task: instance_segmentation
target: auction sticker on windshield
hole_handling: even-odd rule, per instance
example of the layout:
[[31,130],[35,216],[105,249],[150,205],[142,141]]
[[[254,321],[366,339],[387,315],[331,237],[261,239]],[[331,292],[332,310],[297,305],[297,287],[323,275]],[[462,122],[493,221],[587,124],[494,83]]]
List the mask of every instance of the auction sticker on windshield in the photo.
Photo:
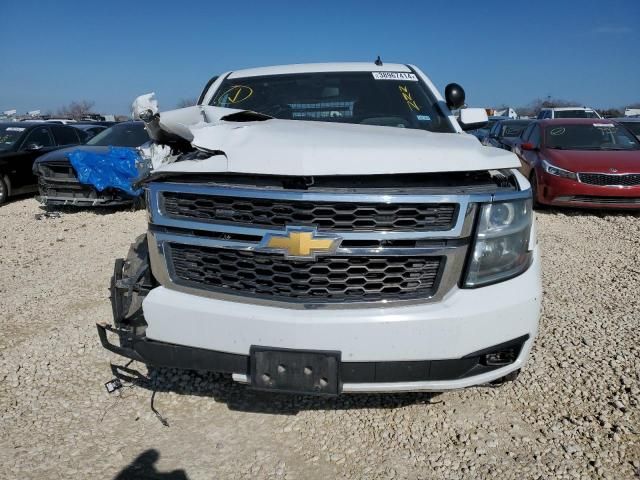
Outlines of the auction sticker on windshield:
[[379,72],[372,72],[374,79],[379,80],[393,80],[414,81],[418,81],[416,75],[412,73],[400,72],[391,72],[381,71]]

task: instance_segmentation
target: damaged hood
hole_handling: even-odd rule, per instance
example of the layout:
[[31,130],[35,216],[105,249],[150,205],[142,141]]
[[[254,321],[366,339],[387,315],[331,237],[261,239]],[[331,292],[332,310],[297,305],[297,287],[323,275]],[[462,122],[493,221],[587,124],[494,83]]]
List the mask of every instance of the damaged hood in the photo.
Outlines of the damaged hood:
[[75,151],[80,150],[96,153],[103,153],[108,151],[109,147],[105,146],[75,145],[77,146],[68,147],[49,152],[37,158],[34,162],[34,172],[38,164],[45,163],[56,163],[65,162],[69,163],[69,159],[68,154]]
[[228,121],[216,119],[216,124],[199,123],[172,130],[187,137],[184,127],[189,131],[189,140],[194,148],[212,153],[211,157],[201,160],[185,160],[161,166],[155,172],[213,173],[224,172],[301,176],[376,174],[463,171],[517,168],[521,165],[514,153],[483,146],[471,135],[455,133],[434,133],[423,130],[339,123],[273,119],[258,121]]

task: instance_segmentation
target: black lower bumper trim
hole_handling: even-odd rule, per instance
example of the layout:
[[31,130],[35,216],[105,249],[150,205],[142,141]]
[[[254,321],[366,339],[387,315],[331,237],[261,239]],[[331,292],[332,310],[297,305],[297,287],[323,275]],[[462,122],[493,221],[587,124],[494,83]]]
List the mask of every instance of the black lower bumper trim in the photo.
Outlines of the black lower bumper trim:
[[143,362],[151,366],[198,370],[213,371],[223,373],[249,373],[249,356],[221,352],[154,341],[144,338],[129,340],[130,347],[117,346],[109,342],[107,336],[108,330],[121,336],[127,334],[122,330],[113,328],[107,325],[97,324],[98,332],[103,347],[110,351],[128,358]]
[[[370,362],[340,362],[340,375],[342,383],[387,383],[421,381],[438,381],[462,379],[477,375],[501,368],[506,365],[489,365],[483,360],[487,354],[512,349],[515,361],[530,335],[524,336],[475,352],[458,359],[414,361]],[[159,342],[143,338],[127,338],[128,347],[118,346],[108,342],[107,330],[123,336],[123,331],[101,324],[97,324],[99,336],[103,346],[114,353],[155,366],[250,375],[250,357],[246,355],[234,354]]]

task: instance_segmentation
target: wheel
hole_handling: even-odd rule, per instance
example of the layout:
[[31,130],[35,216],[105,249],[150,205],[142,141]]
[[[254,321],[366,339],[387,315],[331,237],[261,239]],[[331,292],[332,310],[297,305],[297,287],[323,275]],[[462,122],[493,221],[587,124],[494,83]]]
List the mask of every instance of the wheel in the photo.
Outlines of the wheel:
[[513,382],[517,379],[520,374],[521,371],[522,370],[518,369],[506,375],[491,382],[491,384],[497,386],[502,385],[506,383]]
[[9,194],[9,190],[4,178],[0,178],[0,205],[4,203],[8,200]]
[[535,172],[536,171],[532,171],[530,175],[529,180],[531,185],[533,201],[533,209],[541,209],[545,206],[539,202],[538,197],[539,193],[537,176]]

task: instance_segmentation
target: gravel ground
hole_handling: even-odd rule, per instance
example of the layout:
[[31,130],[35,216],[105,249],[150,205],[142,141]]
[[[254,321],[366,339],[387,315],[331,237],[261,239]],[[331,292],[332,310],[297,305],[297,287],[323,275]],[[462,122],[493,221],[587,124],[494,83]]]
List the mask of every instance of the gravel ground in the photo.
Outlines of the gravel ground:
[[[0,463],[1,478],[171,478],[175,479],[246,478],[324,479],[329,478],[585,478],[638,479],[640,470],[640,215],[553,211],[537,212],[539,239],[542,247],[545,297],[540,332],[529,365],[516,383],[496,388],[482,387],[436,395],[416,394],[347,396],[332,400],[255,394],[221,376],[169,370],[147,371],[143,364],[130,364],[131,374],[140,376],[113,395],[107,394],[103,384],[114,376],[108,362],[124,363],[100,347],[93,322],[111,319],[107,288],[114,258],[125,255],[130,242],[145,229],[145,212],[118,211],[101,214],[66,210],[60,218],[33,218],[41,211],[34,199],[20,199],[0,208]],[[156,390],[155,405],[166,425],[151,410],[152,391]]]

